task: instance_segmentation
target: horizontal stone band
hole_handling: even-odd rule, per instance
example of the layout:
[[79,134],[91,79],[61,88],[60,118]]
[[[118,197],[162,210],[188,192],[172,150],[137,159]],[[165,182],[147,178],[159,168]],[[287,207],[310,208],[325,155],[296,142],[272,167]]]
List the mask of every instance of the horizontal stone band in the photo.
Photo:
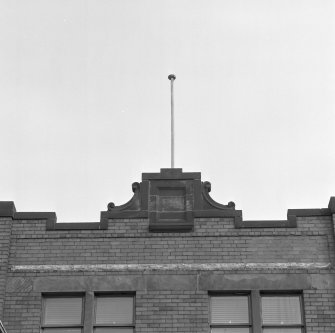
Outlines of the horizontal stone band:
[[326,269],[331,268],[331,263],[310,262],[308,263],[282,262],[284,263],[199,263],[185,264],[181,263],[173,264],[100,264],[50,265],[14,265],[9,269],[13,272],[59,272],[57,271],[66,272],[72,272],[74,271],[78,272],[113,271],[193,271],[203,271],[248,270],[291,270],[296,269],[300,270],[319,269]]

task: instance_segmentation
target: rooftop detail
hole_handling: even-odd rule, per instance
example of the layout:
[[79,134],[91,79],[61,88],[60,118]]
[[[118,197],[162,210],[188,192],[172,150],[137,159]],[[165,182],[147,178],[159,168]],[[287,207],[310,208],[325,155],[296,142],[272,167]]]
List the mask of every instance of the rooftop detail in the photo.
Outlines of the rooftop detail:
[[201,172],[184,172],[179,168],[161,169],[159,173],[143,173],[141,183],[136,182],[132,184],[133,197],[126,203],[117,207],[113,202],[108,203],[107,210],[101,212],[100,222],[74,223],[57,223],[56,212],[17,212],[13,201],[0,201],[0,218],[10,218],[14,220],[46,220],[46,230],[108,230],[108,221],[115,219],[149,219],[149,232],[188,232],[194,230],[194,218],[210,218],[227,217],[233,219],[235,228],[239,229],[246,228],[295,228],[297,224],[297,217],[316,216],[330,216],[335,214],[335,197],[331,197],[327,208],[305,209],[288,209],[286,220],[243,220],[241,210],[236,210],[233,201],[226,204],[221,204],[213,200],[210,195],[211,189],[211,183],[207,181],[201,181]]
[[142,183],[133,183],[132,187],[134,194],[130,201],[123,205],[115,207],[114,203],[109,203],[107,211],[101,213],[101,219],[120,218],[131,218],[138,217],[149,218],[149,231],[164,231],[193,231],[194,217],[230,217],[241,216],[241,211],[235,211],[235,205],[232,201],[225,205],[215,202],[210,196],[211,186],[210,182],[201,182],[201,173],[197,172],[182,172],[182,169],[176,168],[172,169],[161,169],[160,173],[142,173]]

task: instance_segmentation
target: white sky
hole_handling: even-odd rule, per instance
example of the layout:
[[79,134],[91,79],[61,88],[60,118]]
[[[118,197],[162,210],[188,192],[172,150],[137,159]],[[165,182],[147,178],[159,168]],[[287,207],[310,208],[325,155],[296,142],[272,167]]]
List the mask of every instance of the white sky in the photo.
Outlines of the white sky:
[[176,167],[182,167],[184,171],[202,171],[202,180],[212,181],[212,199],[224,204],[234,200],[237,209],[242,209],[244,219],[285,219],[287,208],[312,208],[327,207],[330,196],[335,194],[335,155],[335,0],[233,0],[229,1],[199,0],[130,0],[0,0],[0,200],[13,200],[18,211],[56,211],[59,221],[99,221],[100,210],[106,210],[107,203],[123,204],[132,197],[131,183],[141,180],[141,172],[159,172],[160,167],[170,167],[170,96],[168,74],[175,73],[176,151]]

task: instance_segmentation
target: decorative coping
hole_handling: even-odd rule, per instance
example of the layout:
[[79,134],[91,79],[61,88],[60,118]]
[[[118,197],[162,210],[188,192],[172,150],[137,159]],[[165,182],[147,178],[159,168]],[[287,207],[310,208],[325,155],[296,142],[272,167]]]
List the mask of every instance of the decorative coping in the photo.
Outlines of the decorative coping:
[[0,201],[0,217],[8,217],[14,220],[46,220],[46,230],[85,230],[104,229],[108,229],[105,221],[90,223],[91,222],[83,223],[57,223],[57,218],[55,212],[17,212],[15,205],[13,201]]
[[182,168],[162,168],[159,173],[142,173],[142,181],[147,180],[201,180],[201,173],[199,172],[182,172]]
[[332,212],[330,213],[335,214],[335,197],[331,197],[329,202],[328,209]]
[[[0,218],[8,217],[14,220],[46,220],[46,230],[106,230],[108,226],[108,220],[123,219],[149,219],[149,230],[160,232],[185,232],[193,230],[193,224],[194,218],[230,217],[234,220],[235,228],[297,228],[297,217],[330,216],[335,213],[335,197],[330,198],[328,208],[314,209],[289,209],[287,213],[287,220],[243,220],[241,210],[235,210],[235,205],[232,201],[225,205],[216,202],[210,197],[211,183],[201,181],[201,173],[195,172],[182,173],[182,169],[161,169],[161,173],[142,173],[142,183],[132,183],[133,197],[123,205],[117,206],[109,202],[107,211],[102,211],[100,222],[74,223],[57,223],[56,212],[17,212],[13,201],[0,201]],[[163,214],[163,220],[159,220],[159,214]],[[177,205],[177,209],[173,210],[173,205]],[[170,190],[172,195],[167,195]],[[163,206],[159,206],[163,201]]]

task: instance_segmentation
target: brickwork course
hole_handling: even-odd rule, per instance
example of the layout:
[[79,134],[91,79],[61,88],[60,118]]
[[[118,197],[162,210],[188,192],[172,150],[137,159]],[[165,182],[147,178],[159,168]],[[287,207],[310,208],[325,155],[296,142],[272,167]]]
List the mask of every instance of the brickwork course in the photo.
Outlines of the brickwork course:
[[[331,198],[327,209],[289,209],[286,221],[243,221],[242,212],[235,210],[235,204],[222,205],[215,202],[209,196],[210,184],[201,181],[200,173],[184,173],[178,169],[164,169],[158,174],[143,174],[142,182],[133,185],[134,197],[124,206],[109,205],[109,209],[101,214],[101,222],[93,224],[56,222],[54,213],[17,212],[13,202],[0,202],[0,318],[8,333],[41,333],[42,299],[45,295],[63,295],[80,293],[84,298],[85,306],[82,333],[93,333],[94,317],[93,301],[96,294],[102,293],[107,294],[128,293],[135,296],[134,317],[135,332],[169,332],[198,333],[211,332],[209,304],[211,294],[221,295],[243,292],[252,295],[270,292],[275,293],[300,293],[303,301],[304,332],[335,332],[335,248],[334,244],[335,198]],[[251,332],[262,333],[262,322],[255,320],[251,326]],[[253,312],[257,313],[261,311],[254,305]]]

